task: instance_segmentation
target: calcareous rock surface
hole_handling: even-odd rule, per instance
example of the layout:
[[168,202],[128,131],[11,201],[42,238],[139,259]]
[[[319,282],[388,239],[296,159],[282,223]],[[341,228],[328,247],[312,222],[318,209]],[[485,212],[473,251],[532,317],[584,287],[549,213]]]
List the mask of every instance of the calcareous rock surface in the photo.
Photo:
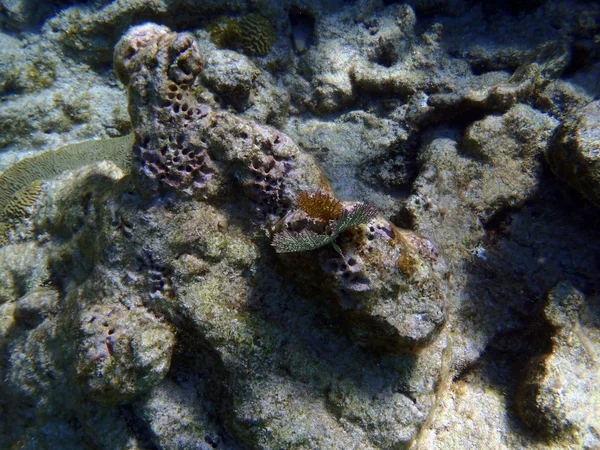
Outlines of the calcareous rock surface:
[[572,116],[568,117],[557,132],[549,149],[547,157],[553,171],[594,203],[600,207],[600,101],[593,101],[586,106],[575,111]]
[[205,449],[527,449],[598,448],[599,442],[600,193],[598,167],[599,5],[565,0],[531,3],[428,0],[399,3],[379,0],[191,1],[44,2],[34,11],[26,1],[0,1],[0,234],[0,448]]

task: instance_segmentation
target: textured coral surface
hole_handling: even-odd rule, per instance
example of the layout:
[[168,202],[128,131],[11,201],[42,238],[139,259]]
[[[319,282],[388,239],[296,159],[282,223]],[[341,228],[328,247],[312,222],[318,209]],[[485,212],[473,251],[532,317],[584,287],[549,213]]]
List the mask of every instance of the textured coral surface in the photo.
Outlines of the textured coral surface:
[[506,2],[415,0],[406,4],[377,0],[192,1],[45,2],[32,9],[25,0],[0,1],[0,175],[0,448],[347,449],[533,449],[596,448],[600,446],[598,385],[600,336],[600,209],[598,205],[598,105],[600,70],[598,4],[590,2]]

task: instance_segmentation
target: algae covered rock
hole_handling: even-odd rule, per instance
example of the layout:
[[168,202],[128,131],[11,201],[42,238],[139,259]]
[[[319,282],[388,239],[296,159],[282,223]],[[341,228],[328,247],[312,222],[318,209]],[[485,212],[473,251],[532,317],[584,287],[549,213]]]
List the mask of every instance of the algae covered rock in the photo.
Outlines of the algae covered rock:
[[7,34],[0,34],[0,54],[3,64],[0,68],[0,92],[2,95],[18,93],[31,93],[51,86],[57,77],[58,57],[51,51],[43,51],[48,49],[43,46],[32,52],[32,55],[28,55],[21,42],[17,39]]
[[[383,367],[379,367],[378,357],[359,348],[343,333],[343,323],[326,305],[332,299],[321,292],[323,302],[312,302],[293,293],[290,277],[280,275],[273,271],[275,265],[261,239],[251,238],[238,227],[249,219],[246,211],[238,216],[217,211],[199,201],[194,201],[177,212],[158,207],[145,211],[137,211],[127,219],[136,224],[131,236],[133,248],[148,254],[154,262],[133,272],[143,297],[150,308],[180,327],[181,354],[173,359],[172,370],[177,370],[180,377],[203,375],[200,401],[213,406],[236,442],[249,447],[294,448],[330,448],[341,441],[346,447],[377,448],[376,440],[406,444],[414,439],[431,406],[433,387],[439,373],[439,347],[423,349],[423,356],[401,356]],[[325,402],[333,384],[346,379],[349,383],[357,372],[364,376],[363,385],[338,392],[336,402],[352,401],[347,397],[363,395],[363,390],[385,397],[388,390],[402,390],[379,416],[379,421],[389,423],[385,429],[371,434],[369,427],[381,403],[373,402],[350,414]],[[183,432],[186,436],[202,426],[202,409],[181,405],[184,409]],[[156,431],[168,423],[169,413],[165,412],[160,417],[146,418]],[[165,290],[156,290],[159,270],[162,279],[171,283]],[[200,418],[192,424],[186,420],[195,409]],[[420,399],[417,406],[411,406],[410,394]],[[156,439],[169,439],[167,432]],[[185,367],[189,364],[194,370],[190,373]],[[352,424],[345,418],[351,415]]]
[[345,113],[333,120],[328,120],[313,118],[306,120],[291,119],[287,125],[286,130],[304,151],[315,156],[339,198],[343,200],[358,200],[372,204],[390,216],[396,212],[399,207],[398,201],[391,193],[396,193],[408,187],[416,175],[416,168],[409,142],[410,136],[404,125],[392,118],[383,118],[371,112],[356,110]]
[[247,58],[232,51],[224,50],[219,50],[208,56],[206,63],[207,67],[202,73],[202,82],[209,87],[228,102],[234,105],[239,105],[247,100],[249,96],[255,79],[259,72],[256,66]]
[[17,324],[21,324],[29,328],[34,328],[41,323],[47,318],[56,314],[59,308],[59,294],[56,289],[41,287],[37,287],[18,300],[13,314]]
[[364,5],[356,5],[354,9],[342,10],[334,14],[325,16],[315,25],[315,45],[307,50],[300,60],[300,71],[310,81],[312,90],[308,98],[304,100],[309,109],[320,116],[339,111],[353,103],[359,93],[363,91],[380,93],[386,92],[403,96],[429,83],[429,74],[416,66],[411,59],[408,42],[414,37],[415,13],[409,5],[394,5],[375,12],[372,4],[365,12]]
[[91,140],[76,144],[68,145],[54,151],[46,152],[30,158],[25,158],[5,171],[0,176],[0,207],[5,208],[15,193],[40,180],[48,180],[57,176],[66,171],[73,170],[98,161],[109,160],[121,167],[125,172],[130,168],[132,135],[119,138],[100,140]]
[[[280,257],[289,272],[305,289],[311,286],[319,293],[329,292],[334,294],[334,300],[329,306],[340,313],[347,320],[349,333],[360,343],[382,351],[398,352],[425,346],[435,337],[444,319],[443,310],[444,299],[437,280],[440,269],[436,264],[441,263],[438,252],[431,242],[411,232],[400,230],[381,217],[367,217],[364,222],[343,231],[332,246],[327,245],[338,235],[332,235],[328,241],[319,242],[319,236],[327,236],[327,231],[314,232],[324,225],[322,219],[303,204],[303,213],[292,212],[282,219],[274,239],[274,244],[279,251],[285,248]],[[281,246],[283,238],[291,243],[296,239],[299,244],[296,249],[293,245]],[[303,245],[309,236],[312,245]],[[356,205],[345,207],[357,209]]]
[[[84,438],[108,448],[142,447],[207,448],[429,448],[477,445],[521,448],[540,444],[518,436],[505,401],[516,381],[492,390],[499,348],[516,354],[527,345],[527,324],[539,296],[562,270],[596,288],[594,240],[584,250],[579,243],[591,235],[558,226],[559,243],[546,229],[560,223],[551,207],[540,214],[539,202],[552,200],[540,159],[558,122],[535,109],[544,98],[552,104],[544,110],[562,119],[562,110],[589,97],[569,93],[556,78],[569,60],[569,73],[580,71],[567,45],[547,43],[529,54],[517,46],[501,54],[496,43],[467,55],[447,50],[447,19],[429,16],[418,25],[412,7],[386,2],[329,2],[340,8],[329,16],[311,2],[251,3],[269,16],[276,7],[286,13],[272,20],[283,37],[293,35],[301,55],[294,55],[283,39],[266,57],[247,58],[229,50],[214,49],[205,28],[181,34],[151,23],[130,30],[115,51],[115,69],[128,90],[134,132],[132,180],[109,162],[23,185],[8,196],[10,223],[2,289],[2,333],[22,340],[6,349],[11,362],[3,395],[28,378],[26,416],[32,414],[35,396],[42,398],[40,413],[49,416],[52,408],[66,411],[47,428],[53,445],[62,422],[68,444]],[[100,49],[99,62],[109,60],[106,45],[135,21],[159,18],[175,30],[204,26],[224,11],[245,14],[251,5],[240,2],[181,2],[115,2],[87,10],[74,6],[44,27],[64,48],[77,49],[86,62]],[[9,419],[23,435],[4,446],[38,445],[48,422],[35,415],[36,424]],[[315,210],[299,207],[305,197],[323,192],[337,207],[315,220]],[[454,10],[461,2],[425,1],[413,5],[421,15]],[[344,227],[336,225],[370,203],[382,210]],[[291,252],[276,254],[280,235],[304,238]],[[61,402],[54,397],[63,380],[76,388],[73,401]],[[44,257],[36,275],[17,259],[19,250],[25,259]],[[30,376],[36,367],[50,367],[58,382]],[[48,336],[58,355],[56,364],[40,341]],[[293,120],[288,121],[288,95],[283,85],[294,92]],[[94,431],[110,427],[115,433],[94,440]],[[132,333],[148,328],[151,339],[145,343]],[[295,35],[304,18],[309,25],[304,37]],[[424,431],[439,437],[422,444]],[[331,183],[331,187],[314,159],[318,158]]]
[[573,112],[571,116],[567,117],[556,133],[547,152],[547,159],[556,175],[562,179],[597,205],[600,206],[600,101],[595,101]]
[[164,377],[170,366],[171,354],[174,343],[174,337],[171,331],[149,314],[139,310],[128,310],[119,305],[96,305],[82,312],[79,325],[81,336],[75,363],[75,379],[83,391],[92,398],[102,404],[111,404],[128,402],[158,384]]
[[567,65],[570,57],[569,50],[562,42],[552,41],[542,45],[526,58],[510,77],[506,77],[506,72],[489,72],[477,77],[465,78],[463,85],[454,92],[433,93],[428,100],[428,104],[436,109],[431,116],[441,116],[456,115],[457,111],[471,111],[475,110],[494,111],[505,111],[520,102],[525,102],[529,99],[539,97],[547,85],[560,76]]
[[[208,189],[215,183],[210,183],[216,170],[208,153],[201,133],[190,125],[197,121],[208,121],[210,108],[199,105],[191,93],[191,88],[202,68],[202,62],[197,44],[191,35],[173,33],[167,28],[152,24],[148,24],[131,29],[119,42],[115,49],[115,70],[123,83],[130,85],[130,98],[129,109],[136,132],[133,148],[133,173],[139,183],[145,185],[147,190],[153,191],[166,190],[178,190],[191,194]],[[147,67],[155,68],[149,74]],[[148,103],[155,106],[149,109]],[[189,132],[183,132],[189,127]]]
[[542,168],[542,156],[548,146],[548,142],[558,123],[555,119],[523,104],[517,104],[501,116],[491,115],[482,120],[472,123],[466,130],[462,145],[464,153],[483,162],[479,180],[475,176],[471,183],[480,193],[476,195],[483,201],[476,200],[471,203],[483,209],[480,214],[484,221],[504,207],[519,208],[535,191]]
[[103,211],[100,205],[113,194],[116,185],[127,176],[122,169],[110,161],[105,161],[87,166],[75,171],[66,172],[60,179],[49,181],[30,222],[33,224],[34,231],[38,233],[46,233],[63,238],[89,238],[88,245],[82,249],[87,257],[102,249],[103,242],[99,241],[95,242],[91,245],[94,240],[89,234],[91,229],[100,226],[107,218],[102,217]]
[[210,419],[207,412],[197,401],[197,393],[192,382],[180,383],[166,380],[148,392],[148,396],[135,403],[135,413],[148,425],[154,441],[163,448],[172,448],[177,449],[196,448],[202,450],[210,450],[221,444],[227,444],[229,448],[237,448],[232,443],[224,440],[219,429]]
[[[192,357],[190,365],[209,377],[189,390],[206,388],[200,402],[211,406],[239,445],[268,448],[330,448],[341,443],[345,447],[371,448],[405,446],[415,439],[433,404],[435,384],[440,374],[440,347],[435,339],[443,321],[444,294],[437,282],[442,264],[432,243],[414,234],[396,229],[389,221],[371,214],[340,229],[330,237],[343,254],[336,253],[334,245],[281,258],[281,273],[276,272],[268,234],[279,220],[293,228],[300,225],[288,218],[299,198],[320,190],[343,208],[356,208],[333,199],[333,192],[313,157],[301,151],[291,138],[280,131],[203,103],[193,94],[207,62],[191,35],[176,33],[151,23],[131,29],[116,47],[115,64],[121,80],[127,84],[135,136],[133,163],[134,185],[141,197],[131,204],[150,202],[151,206],[123,210],[127,233],[113,235],[121,252],[113,261],[129,264],[128,284],[134,293],[127,295],[118,288],[114,296],[127,297],[134,306],[140,303],[181,331],[181,349]],[[359,371],[366,375],[358,389],[341,389],[327,400],[333,384]],[[339,406],[365,394],[380,398],[353,412]],[[201,409],[188,406],[185,415],[194,411],[199,420],[181,430],[187,437],[204,428]],[[153,430],[160,430],[170,419],[149,418],[145,405],[139,408]],[[186,169],[185,165],[198,155],[209,170]],[[318,295],[323,302],[309,302],[290,291],[299,288],[304,296]],[[331,219],[341,221],[353,216],[333,207]],[[392,363],[379,367],[379,354],[391,354]],[[188,369],[177,355],[172,359],[184,374]],[[399,355],[420,348],[422,353]],[[414,382],[424,373],[428,381]],[[149,395],[165,391],[158,387]],[[416,407],[409,396],[419,399]]]
[[46,283],[50,278],[50,274],[47,262],[49,249],[39,245],[34,242],[24,242],[14,245],[0,248],[0,302],[4,302],[8,300],[17,298],[32,290],[37,286]]
[[[278,219],[289,205],[294,192],[312,186],[318,187],[323,181],[322,173],[312,158],[302,153],[290,138],[277,130],[242,119],[199,102],[191,91],[204,64],[198,46],[191,35],[175,33],[152,23],[131,29],[121,40],[115,50],[115,66],[121,80],[128,84],[130,95],[130,109],[136,137],[133,148],[133,174],[142,190],[148,192],[174,191],[207,197],[228,196],[224,191],[227,177],[234,176],[257,206],[258,211],[265,216],[274,215]],[[155,106],[149,109],[148,102]]]

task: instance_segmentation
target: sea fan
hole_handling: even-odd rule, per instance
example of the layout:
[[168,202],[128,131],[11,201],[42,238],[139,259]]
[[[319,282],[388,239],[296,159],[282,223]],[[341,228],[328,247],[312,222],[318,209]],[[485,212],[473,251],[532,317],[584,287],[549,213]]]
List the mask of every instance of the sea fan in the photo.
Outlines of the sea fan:
[[325,234],[321,234],[310,230],[305,229],[298,232],[293,232],[286,230],[275,234],[272,243],[277,253],[285,253],[306,251],[315,249],[330,244],[334,244],[335,239],[344,231],[349,228],[362,224],[367,223],[378,215],[378,210],[373,206],[363,203],[357,203],[350,209],[344,209],[338,219],[329,226],[330,232]]

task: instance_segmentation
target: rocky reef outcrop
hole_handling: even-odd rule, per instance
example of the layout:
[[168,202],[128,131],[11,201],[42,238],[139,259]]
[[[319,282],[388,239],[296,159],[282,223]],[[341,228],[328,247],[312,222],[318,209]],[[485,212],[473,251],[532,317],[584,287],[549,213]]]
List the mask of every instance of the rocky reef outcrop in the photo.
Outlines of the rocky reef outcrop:
[[598,427],[588,422],[588,418],[600,416],[600,405],[596,387],[599,381],[598,369],[598,351],[593,342],[597,336],[597,320],[590,316],[584,295],[568,282],[561,282],[549,292],[547,303],[543,310],[543,319],[551,325],[553,332],[550,337],[552,349],[549,353],[536,356],[529,362],[518,390],[517,405],[521,416],[525,422],[549,436],[561,435],[575,445],[580,444],[584,447],[593,447],[595,439],[590,435],[597,431]]
[[[119,0],[115,2],[75,3],[59,11],[24,14],[25,1],[0,2],[0,27],[12,16],[11,30],[0,30],[0,168],[11,166],[0,175],[0,428],[0,448],[354,448],[377,449],[463,447],[545,449],[598,446],[597,405],[599,252],[595,162],[598,94],[597,5],[563,0],[551,3],[416,1],[408,5],[378,0],[344,1],[216,2]],[[92,136],[102,139],[62,146]]]
[[[61,299],[47,318],[18,307],[24,324],[51,326],[59,353],[49,355],[41,349],[38,357],[51,359],[66,375],[63,391],[70,386],[78,392],[63,399],[72,410],[82,398],[91,399],[97,410],[109,414],[112,408],[144,401],[151,392],[176,395],[168,372],[199,373],[201,381],[190,379],[185,391],[199,399],[194,409],[203,419],[193,424],[199,431],[218,430],[243,446],[329,448],[335,441],[365,448],[396,447],[410,444],[431,410],[435,383],[440,375],[444,340],[437,339],[444,321],[443,262],[432,243],[410,231],[398,229],[371,207],[364,218],[338,229],[325,247],[276,254],[270,242],[274,233],[308,230],[312,226],[302,214],[298,199],[321,194],[343,211],[338,216],[316,218],[324,235],[360,205],[338,202],[319,166],[284,133],[203,103],[195,94],[204,60],[193,36],[148,23],[131,29],[115,47],[115,71],[127,87],[134,134],[130,177],[110,162],[97,164],[45,184],[27,232],[29,236],[37,236],[37,251],[53,248],[46,254],[47,281]],[[6,371],[14,385],[31,372],[14,365]],[[37,334],[16,323],[13,331],[32,341]],[[30,305],[31,289],[24,286],[21,303]],[[28,438],[38,440],[34,426]],[[164,427],[153,419],[151,427]],[[5,299],[17,294],[9,289]],[[9,255],[14,246],[2,249]]]

